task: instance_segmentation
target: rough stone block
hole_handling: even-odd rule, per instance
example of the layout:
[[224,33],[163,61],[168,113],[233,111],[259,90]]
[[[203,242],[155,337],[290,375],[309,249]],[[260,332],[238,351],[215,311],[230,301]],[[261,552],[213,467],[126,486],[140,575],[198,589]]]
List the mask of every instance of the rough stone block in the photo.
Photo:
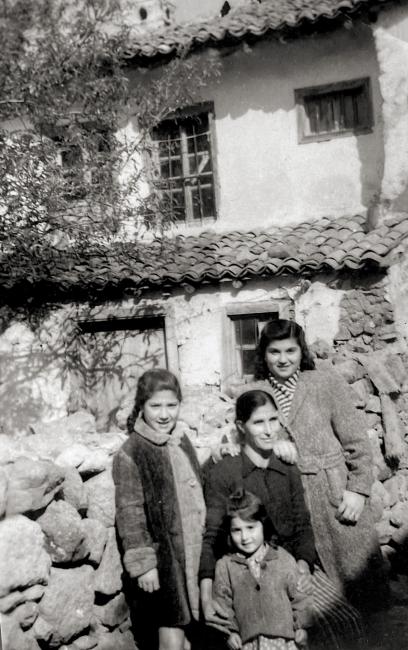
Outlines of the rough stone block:
[[4,650],[40,650],[40,647],[36,639],[32,634],[23,632],[18,622],[12,616],[2,615],[1,622],[1,637]]
[[0,522],[0,597],[5,596],[13,591],[40,583],[46,584],[49,575],[51,560],[44,547],[44,536],[40,527],[37,523],[28,519],[22,515],[14,515]]
[[390,517],[390,523],[395,526],[399,528],[402,526],[408,526],[408,502],[398,502],[391,508]]
[[390,507],[394,506],[397,502],[405,497],[404,490],[405,486],[404,477],[400,476],[397,474],[384,481],[383,485],[387,491],[389,496],[389,505]]
[[46,436],[52,437],[56,434],[62,436],[68,435],[74,437],[81,436],[88,433],[96,433],[96,424],[95,417],[87,411],[80,410],[70,415],[47,423],[40,421],[31,426],[33,433]]
[[349,328],[344,324],[340,324],[339,328],[334,338],[335,341],[346,341],[350,340],[351,336],[351,334]]
[[84,512],[87,507],[87,493],[79,472],[75,467],[65,468],[65,474],[62,486],[61,493],[64,500],[75,508],[77,511]]
[[15,462],[7,468],[8,478],[8,487],[6,512],[8,516],[14,514],[35,511],[47,506],[59,490],[64,478],[62,470],[53,463],[46,460],[33,460],[29,458],[19,457]]
[[83,566],[67,570],[56,568],[51,569],[50,579],[39,607],[40,617],[45,620],[51,628],[51,634],[48,641],[51,646],[58,646],[70,641],[75,635],[79,635],[82,631],[89,627],[93,613],[94,587],[93,583],[94,571],[91,566]]
[[355,360],[351,359],[342,359],[335,362],[335,368],[344,378],[347,382],[351,384],[361,379],[365,376],[365,371],[362,365]]
[[94,450],[88,450],[88,452],[84,459],[79,466],[78,469],[81,475],[89,475],[98,474],[104,471],[109,464],[109,456],[107,452],[101,449]]
[[119,626],[127,617],[129,613],[128,607],[123,593],[120,593],[104,605],[94,605],[94,613],[99,622],[109,628],[114,628]]
[[371,382],[367,379],[363,378],[352,384],[352,387],[356,394],[356,406],[363,408],[365,407],[368,401],[370,395],[373,391]]
[[25,589],[11,592],[11,593],[4,597],[0,598],[0,613],[8,613],[21,604],[28,601],[39,601],[43,595],[45,587],[39,584],[37,584]]
[[108,529],[108,537],[107,541],[100,565],[95,572],[95,591],[109,596],[118,593],[122,587],[122,581],[121,577],[123,572],[121,560],[116,540],[116,535],[114,527]]
[[371,490],[371,498],[373,499],[377,498],[381,500],[383,507],[386,508],[390,507],[390,497],[388,492],[384,486],[381,482],[377,480],[378,481],[374,481]]
[[381,413],[381,407],[380,398],[376,395],[373,394],[369,396],[365,409],[368,413],[372,413],[379,414]]
[[62,451],[56,458],[55,462],[59,465],[65,467],[79,467],[85,459],[89,453],[89,449],[84,444],[80,443],[73,443],[67,448]]
[[37,522],[41,527],[45,535],[46,541],[46,548],[54,563],[58,564],[74,561],[85,558],[88,553],[88,548],[84,543],[85,537],[80,516],[74,507],[65,501],[54,501],[48,507],[44,514],[39,517]]
[[38,603],[32,601],[28,601],[18,606],[13,612],[14,619],[18,622],[21,628],[25,630],[31,627],[34,623],[38,615]]
[[98,641],[97,640],[94,636],[88,635],[84,635],[75,639],[75,645],[78,650],[90,650],[98,645]]
[[350,333],[353,337],[357,337],[363,333],[363,324],[361,320],[359,319],[360,320],[353,321],[349,323],[349,329]]
[[6,471],[0,467],[0,518],[2,518],[6,511],[7,503],[7,499],[8,479]]
[[92,477],[85,482],[88,498],[88,509],[87,513],[89,518],[97,519],[107,527],[114,525],[115,519],[115,489],[111,473],[110,471],[105,471],[93,477]]
[[407,547],[408,545],[408,524],[404,524],[397,528],[393,528],[392,536],[391,537],[393,542],[401,546]]
[[107,529],[99,520],[95,519],[86,518],[82,520],[81,524],[85,537],[85,543],[89,553],[87,560],[97,567],[100,563],[107,540]]

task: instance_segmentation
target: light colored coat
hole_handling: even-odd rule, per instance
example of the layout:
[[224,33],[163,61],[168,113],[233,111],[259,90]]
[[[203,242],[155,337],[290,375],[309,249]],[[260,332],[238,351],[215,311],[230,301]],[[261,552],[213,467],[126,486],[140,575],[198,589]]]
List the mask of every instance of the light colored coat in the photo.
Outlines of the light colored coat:
[[372,459],[366,424],[362,413],[354,405],[352,390],[335,371],[310,370],[300,373],[288,418],[288,426],[298,450],[299,458],[298,465],[302,475],[306,501],[310,511],[317,552],[325,571],[335,584],[359,606],[367,600],[369,592],[374,590],[380,599],[386,596],[383,588],[386,584],[378,541],[368,500],[357,525],[348,525],[341,522],[335,517],[345,489],[369,497],[372,483]]

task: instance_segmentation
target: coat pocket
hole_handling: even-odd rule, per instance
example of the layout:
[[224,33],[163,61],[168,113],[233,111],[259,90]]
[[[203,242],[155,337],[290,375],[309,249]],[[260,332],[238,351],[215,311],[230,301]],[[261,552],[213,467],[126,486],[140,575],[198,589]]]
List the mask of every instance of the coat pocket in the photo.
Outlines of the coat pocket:
[[347,484],[347,470],[346,466],[342,464],[324,470],[326,475],[327,483],[328,497],[330,504],[337,508],[343,500],[343,494]]

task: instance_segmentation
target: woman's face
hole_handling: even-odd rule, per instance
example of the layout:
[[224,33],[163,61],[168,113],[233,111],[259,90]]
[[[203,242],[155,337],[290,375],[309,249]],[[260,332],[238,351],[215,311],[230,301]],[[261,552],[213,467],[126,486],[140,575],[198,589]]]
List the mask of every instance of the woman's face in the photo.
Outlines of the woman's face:
[[299,369],[301,361],[302,353],[300,346],[295,338],[291,337],[283,340],[275,340],[269,343],[265,351],[265,361],[269,370],[276,379],[285,380],[289,378]]
[[245,423],[237,421],[237,424],[244,436],[244,444],[259,452],[267,453],[272,451],[274,443],[278,440],[278,436],[281,429],[281,425],[278,416],[278,412],[269,400],[266,404],[258,407],[253,411],[249,419]]
[[170,434],[176,424],[179,412],[180,403],[175,393],[171,390],[158,390],[145,402],[142,408],[142,415],[146,423],[157,432],[161,433]]
[[242,519],[238,516],[232,518],[231,522],[230,533],[231,538],[234,545],[240,552],[246,555],[251,555],[264,543],[264,533],[261,521],[247,521]]

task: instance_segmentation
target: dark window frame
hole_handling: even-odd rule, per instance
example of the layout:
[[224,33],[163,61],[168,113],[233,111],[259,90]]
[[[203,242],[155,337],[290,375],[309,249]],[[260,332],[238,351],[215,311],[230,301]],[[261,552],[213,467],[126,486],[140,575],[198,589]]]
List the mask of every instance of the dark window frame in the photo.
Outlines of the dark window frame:
[[[374,126],[373,108],[370,78],[365,77],[350,80],[310,87],[295,89],[295,98],[297,115],[298,137],[298,144],[326,141],[334,138],[371,133]],[[310,116],[308,112],[314,103],[318,102],[320,97],[321,102],[325,100],[331,103],[332,113],[331,117],[335,127],[320,131],[312,130]],[[346,103],[352,104],[353,118],[357,121],[351,126],[344,126],[340,124],[347,119],[347,110]],[[315,118],[317,123],[322,117],[318,110],[319,115]],[[365,106],[365,115],[358,114]]]
[[[216,151],[214,129],[215,115],[213,102],[205,102],[178,110],[168,115],[152,132],[154,175],[159,188],[163,190],[166,183],[170,186],[173,180],[174,186],[170,189],[171,195],[183,193],[182,212],[181,217],[175,214],[172,202],[170,200],[170,215],[175,224],[186,225],[200,225],[216,221],[218,216],[217,211],[218,196],[217,187],[217,172],[215,151]],[[161,155],[159,149],[160,143],[165,143],[165,139],[160,139],[159,129],[164,129],[167,124],[169,129],[179,128],[179,138],[172,138],[169,134],[167,161],[165,155]],[[193,135],[188,135],[187,128],[189,120],[205,116],[207,123],[206,130]],[[213,209],[211,214],[204,214],[203,190],[210,193],[210,201]],[[209,155],[204,167],[209,164],[209,169],[205,171],[199,169],[200,155],[207,151]],[[198,150],[197,141],[204,136],[207,136],[208,150]],[[195,216],[194,200],[193,196],[196,189],[199,197],[198,205],[200,213],[199,217]],[[173,155],[171,151],[171,142],[180,142],[180,155]],[[179,162],[181,174],[171,174],[173,158],[175,163]],[[168,161],[169,176],[162,176],[161,169],[162,164],[166,165]],[[189,142],[194,143],[194,151],[189,150]],[[195,164],[195,170],[190,168],[191,158]]]

